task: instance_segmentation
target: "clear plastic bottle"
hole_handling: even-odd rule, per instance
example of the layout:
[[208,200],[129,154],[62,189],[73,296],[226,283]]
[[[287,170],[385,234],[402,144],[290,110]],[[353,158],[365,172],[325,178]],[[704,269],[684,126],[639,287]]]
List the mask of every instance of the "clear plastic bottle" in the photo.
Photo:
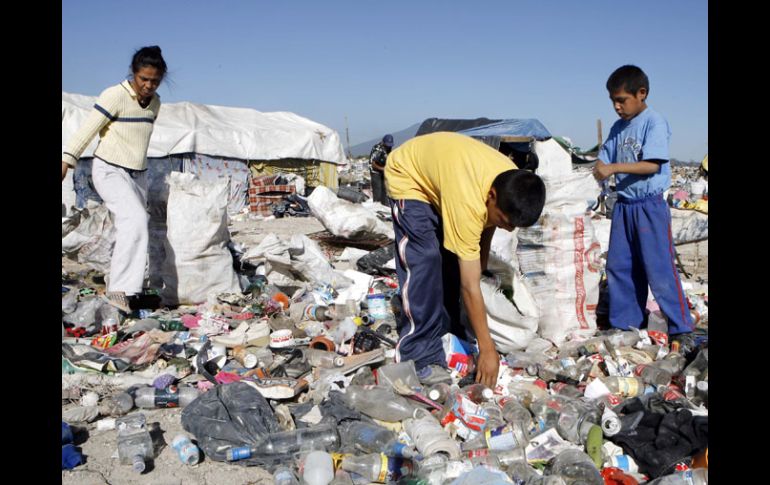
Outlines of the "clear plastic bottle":
[[503,416],[502,410],[496,401],[494,399],[480,404],[480,407],[487,413],[486,428],[492,429],[504,426],[506,422]]
[[417,453],[415,449],[397,441],[397,435],[392,431],[376,424],[360,421],[349,421],[342,424],[340,430],[340,435],[344,443],[352,443],[355,448],[365,453],[383,453],[389,456],[398,456],[408,458],[416,457]]
[[561,382],[553,382],[550,387],[552,391],[556,394],[572,398],[579,398],[583,396],[583,392],[576,386],[568,384]]
[[383,454],[370,454],[359,456],[349,456],[344,458],[341,463],[341,468],[349,472],[357,474],[372,482],[383,483],[395,482],[403,476],[407,476],[411,474],[413,470],[413,465],[411,461],[400,458],[390,458]]
[[667,354],[664,358],[656,361],[649,365],[652,365],[668,372],[675,376],[682,372],[686,365],[686,358],[681,353],[672,351]]
[[151,386],[137,389],[135,393],[135,397],[134,401],[137,407],[149,409],[154,408],[162,408],[185,407],[197,398],[200,394],[199,390],[190,386],[172,386],[162,389],[157,389]]
[[334,479],[330,483],[330,485],[355,485],[350,475],[347,471],[341,469],[337,469],[335,473]]
[[[567,399],[563,398],[559,399],[560,407],[558,422],[556,427],[561,437],[573,443],[581,445],[585,444],[592,426],[600,424],[602,415],[600,409],[595,405],[591,403],[576,399]],[[561,396],[553,396],[558,399]]]
[[121,417],[116,420],[116,425],[118,432],[117,445],[118,443],[118,454],[121,464],[127,465],[131,465],[135,472],[142,473],[146,467],[146,462],[154,458],[154,451],[151,437],[146,427],[146,418],[144,414],[140,413],[136,413],[131,415]]
[[501,405],[503,419],[508,423],[514,424],[519,423],[526,429],[530,429],[532,422],[532,415],[528,409],[512,397],[507,397],[500,400],[499,404]]
[[563,477],[567,483],[578,483],[582,485],[604,485],[605,482],[592,460],[587,454],[581,451],[573,449],[568,449],[558,454],[549,465],[547,474]]
[[619,330],[615,330],[605,335],[606,340],[614,347],[633,347],[636,343],[640,341],[640,336],[638,331],[631,330],[625,331]]
[[647,483],[647,485],[708,485],[708,468],[695,468],[689,470],[677,472],[672,474],[661,477]]
[[697,355],[695,359],[686,367],[682,373],[683,377],[691,376],[698,377],[708,370],[708,348],[703,348]]
[[180,433],[174,437],[171,444],[172,448],[176,451],[182,463],[192,466],[198,464],[200,457],[200,453],[198,448],[190,439],[186,434]]
[[511,450],[526,447],[528,441],[528,430],[524,428],[521,424],[510,424],[494,429],[487,429],[474,438],[463,443],[462,448],[463,451],[487,448],[491,450],[498,451]]
[[314,450],[307,454],[304,458],[303,470],[302,474],[304,482],[309,485],[328,485],[334,478],[334,470],[332,457],[326,451]]
[[673,377],[671,373],[666,370],[651,364],[643,364],[636,366],[634,373],[638,378],[639,376],[647,385],[659,386],[668,385]]
[[563,361],[555,360],[551,360],[543,364],[537,366],[537,375],[546,382],[559,381],[570,383],[575,385],[579,383],[578,377],[579,377],[577,366],[573,364],[574,365],[564,365]]
[[545,387],[541,387],[531,382],[521,381],[514,381],[508,384],[509,395],[514,398],[528,409],[535,400],[548,396],[548,392]]
[[648,317],[647,333],[657,344],[667,346],[668,344],[668,319],[659,309],[650,313]]
[[325,449],[332,451],[337,449],[339,445],[339,437],[337,431],[336,426],[327,423],[307,428],[269,434],[259,445],[252,450],[252,455],[268,455],[290,453],[294,453],[299,451],[304,448],[311,447],[315,450]]
[[99,413],[103,416],[122,416],[129,412],[134,406],[134,401],[130,394],[123,392],[108,397],[102,400],[102,401],[99,405]]
[[346,388],[345,397],[349,405],[355,409],[373,418],[384,421],[397,422],[410,417],[414,414],[415,408],[403,397],[395,394],[391,389],[381,386],[367,386],[351,385]]
[[438,383],[429,387],[426,395],[430,399],[440,404],[444,404],[452,392],[459,390],[458,386],[445,383]]
[[332,368],[344,366],[345,361],[343,357],[333,352],[321,350],[321,349],[308,348],[303,350],[303,353],[308,363],[313,367]]
[[478,404],[484,402],[491,400],[493,398],[494,394],[493,390],[483,384],[477,383],[462,388],[462,392],[469,398],[474,402]]
[[281,465],[276,468],[273,474],[273,481],[274,485],[299,485],[299,482],[296,477],[293,471],[289,466]]
[[605,384],[612,394],[618,395],[622,397],[636,397],[642,395],[645,390],[645,383],[641,378],[635,377],[626,377],[611,376],[599,378]]

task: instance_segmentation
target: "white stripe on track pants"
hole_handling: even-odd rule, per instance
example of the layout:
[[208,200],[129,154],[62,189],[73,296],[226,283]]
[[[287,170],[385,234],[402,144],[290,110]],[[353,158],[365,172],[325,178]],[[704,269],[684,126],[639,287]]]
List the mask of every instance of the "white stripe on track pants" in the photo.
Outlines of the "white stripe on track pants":
[[149,241],[148,224],[149,217],[147,209],[147,171],[129,171],[120,167],[106,163],[98,158],[94,158],[92,172],[93,183],[96,190],[113,216],[116,232],[107,291],[121,291],[128,295],[140,293],[143,286]]

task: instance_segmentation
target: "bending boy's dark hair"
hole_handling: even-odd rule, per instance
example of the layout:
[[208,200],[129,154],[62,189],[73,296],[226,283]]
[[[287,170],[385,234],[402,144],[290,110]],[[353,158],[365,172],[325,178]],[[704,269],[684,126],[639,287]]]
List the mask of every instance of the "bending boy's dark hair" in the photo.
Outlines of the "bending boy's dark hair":
[[497,207],[504,212],[513,226],[518,227],[528,227],[536,223],[542,212],[545,200],[545,185],[541,178],[535,174],[526,170],[514,169],[503,172],[496,177],[492,185],[496,189],[497,199]]
[[613,72],[608,79],[606,85],[608,92],[613,93],[623,89],[631,94],[637,94],[641,88],[645,88],[649,96],[649,83],[648,78],[644,72],[638,67],[633,65],[624,65]]
[[132,73],[136,73],[143,67],[149,66],[157,69],[163,78],[167,71],[166,63],[162,56],[160,46],[148,46],[140,49],[135,52],[132,59],[131,66]]

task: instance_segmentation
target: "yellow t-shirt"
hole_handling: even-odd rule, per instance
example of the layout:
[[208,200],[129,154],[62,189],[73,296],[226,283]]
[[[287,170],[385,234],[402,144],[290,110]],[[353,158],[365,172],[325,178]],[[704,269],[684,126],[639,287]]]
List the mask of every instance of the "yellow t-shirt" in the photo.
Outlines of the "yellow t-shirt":
[[391,152],[385,170],[385,178],[388,194],[394,200],[418,200],[431,204],[438,212],[442,218],[445,248],[464,260],[476,260],[480,258],[480,240],[487,218],[486,200],[494,179],[502,172],[518,168],[509,158],[486,144],[467,136],[449,132],[438,132],[413,138]]

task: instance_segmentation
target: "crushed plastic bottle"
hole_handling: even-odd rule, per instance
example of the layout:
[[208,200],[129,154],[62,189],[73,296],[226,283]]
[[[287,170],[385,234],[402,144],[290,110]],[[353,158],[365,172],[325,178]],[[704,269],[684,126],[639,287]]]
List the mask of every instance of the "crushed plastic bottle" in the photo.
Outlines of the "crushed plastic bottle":
[[134,401],[130,394],[125,392],[121,392],[111,396],[104,398],[99,405],[99,413],[103,416],[121,416],[127,414],[134,406]]
[[349,442],[354,444],[355,448],[365,453],[383,453],[389,456],[412,458],[419,454],[411,447],[398,441],[394,432],[379,425],[362,421],[349,421],[340,425],[340,434],[344,442]]
[[163,408],[184,407],[188,405],[200,395],[200,391],[194,387],[188,386],[176,386],[172,385],[164,389],[157,389],[153,387],[146,387],[137,389],[135,393],[135,397],[134,401],[137,407],[149,409],[154,408]]
[[404,429],[414,442],[417,449],[423,456],[432,456],[439,453],[444,454],[454,459],[460,456],[460,446],[447,432],[441,425],[436,418],[425,411],[421,410],[415,414],[419,417],[405,419],[403,422]]
[[174,437],[171,444],[172,448],[176,451],[182,463],[192,466],[198,464],[200,457],[200,453],[198,448],[190,439],[186,434],[180,433]]
[[581,451],[572,449],[567,449],[558,454],[549,464],[546,474],[562,477],[569,484],[594,485],[604,485],[605,482],[600,473],[591,459],[587,454]]
[[404,476],[408,476],[412,474],[414,467],[413,463],[409,460],[398,458],[390,458],[383,454],[369,454],[360,456],[349,456],[344,458],[341,463],[341,467],[346,471],[357,474],[372,482],[383,483],[395,482]]
[[389,388],[381,386],[369,386],[365,387],[357,385],[351,385],[346,388],[345,399],[351,407],[373,418],[384,421],[397,422],[413,416],[415,409],[406,399],[396,394]]
[[488,429],[473,439],[463,443],[462,450],[466,451],[486,448],[495,451],[506,451],[526,447],[528,440],[528,430],[524,428],[521,424],[510,424],[494,429]]
[[287,466],[281,465],[276,468],[273,474],[273,481],[274,485],[299,485],[299,482],[296,477],[292,469]]
[[154,458],[154,450],[151,437],[146,427],[146,418],[144,414],[140,413],[133,414],[121,417],[116,420],[116,425],[118,432],[117,445],[118,443],[118,454],[121,464],[127,465],[131,465],[133,470],[138,473],[143,473],[146,467],[146,462]]

